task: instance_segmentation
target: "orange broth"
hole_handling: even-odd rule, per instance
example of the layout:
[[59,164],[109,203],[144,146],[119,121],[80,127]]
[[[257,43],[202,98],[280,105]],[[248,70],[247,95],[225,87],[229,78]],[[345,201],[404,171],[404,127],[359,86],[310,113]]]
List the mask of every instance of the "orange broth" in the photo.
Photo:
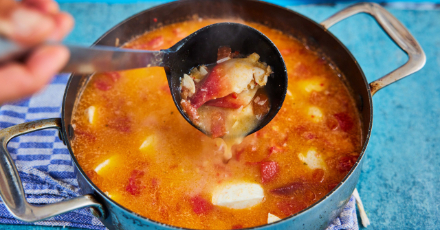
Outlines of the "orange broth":
[[[265,128],[245,138],[241,144],[233,146],[233,157],[227,164],[223,163],[221,146],[214,140],[206,136],[187,123],[176,109],[169,91],[164,69],[157,67],[145,68],[114,73],[95,74],[84,90],[76,107],[73,121],[75,134],[71,145],[80,165],[95,184],[112,199],[123,206],[145,217],[174,226],[203,229],[221,229],[242,228],[267,224],[269,213],[284,218],[300,211],[322,198],[340,182],[356,161],[361,150],[361,129],[359,116],[348,90],[339,77],[340,73],[332,67],[325,58],[310,50],[299,41],[274,29],[254,23],[244,23],[259,30],[271,39],[279,49],[286,63],[289,80],[288,92],[282,108],[278,114]],[[191,33],[210,24],[228,20],[205,19],[174,24],[146,33],[129,43],[124,47],[142,49],[166,49]],[[236,181],[258,183],[264,188],[264,198],[260,204],[246,209],[234,209],[213,205],[211,201],[213,190],[220,185]]]

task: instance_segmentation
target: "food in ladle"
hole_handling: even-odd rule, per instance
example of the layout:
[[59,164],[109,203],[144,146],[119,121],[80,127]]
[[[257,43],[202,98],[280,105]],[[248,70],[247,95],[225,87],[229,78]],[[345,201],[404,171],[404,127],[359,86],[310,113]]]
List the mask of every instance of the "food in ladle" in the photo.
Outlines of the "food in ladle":
[[[114,73],[101,73],[93,76],[78,99],[72,120],[75,137],[71,141],[73,151],[81,167],[95,185],[110,198],[124,207],[140,215],[165,224],[192,229],[225,229],[255,227],[293,215],[318,201],[329,193],[347,174],[357,159],[362,147],[361,120],[349,91],[340,78],[343,74],[333,67],[330,61],[318,52],[312,51],[302,42],[269,27],[253,23],[245,23],[264,33],[278,48],[282,54],[287,68],[289,80],[287,95],[282,107],[275,118],[261,130],[244,138],[242,142],[232,147],[232,158],[225,165],[222,158],[224,145],[218,138],[212,139],[191,126],[179,113],[170,93],[164,69],[158,67],[139,69]],[[182,38],[204,26],[226,20],[204,19],[173,24],[147,33],[126,44],[124,48],[165,49],[172,46]],[[257,101],[255,95],[251,102],[253,111],[264,111],[258,104],[263,98],[262,93]],[[216,101],[217,105],[227,103],[229,99],[225,98],[226,102]],[[205,71],[199,67],[198,71],[203,75]]]
[[225,156],[225,160],[229,160],[231,157],[230,147],[234,144],[239,144],[244,137],[257,126],[259,122],[271,108],[263,87],[266,85],[268,78],[272,71],[270,67],[264,63],[259,61],[259,54],[253,53],[244,58],[237,52],[231,53],[230,47],[220,47],[217,56],[217,63],[209,65],[203,65],[193,68],[189,74],[184,74],[181,80],[181,103],[182,107],[193,123],[198,126],[213,138],[221,138],[226,141]]

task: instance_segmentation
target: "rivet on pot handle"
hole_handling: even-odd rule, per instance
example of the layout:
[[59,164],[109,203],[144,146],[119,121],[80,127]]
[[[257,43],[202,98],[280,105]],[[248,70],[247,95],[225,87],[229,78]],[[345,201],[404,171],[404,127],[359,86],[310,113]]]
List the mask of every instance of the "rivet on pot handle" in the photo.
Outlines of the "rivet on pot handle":
[[38,221],[57,215],[80,208],[92,206],[99,210],[101,217],[104,217],[104,213],[103,206],[94,199],[92,195],[88,195],[82,196],[52,204],[48,204],[41,206],[36,206],[32,205],[27,202],[19,174],[13,161],[7,149],[7,145],[10,140],[15,137],[21,135],[35,131],[52,128],[61,129],[61,118],[51,118],[53,119],[48,119],[30,122],[17,125],[0,130],[0,140],[1,144],[0,151],[0,191],[3,201],[10,212],[18,219],[28,222]]
[[409,58],[407,62],[397,69],[377,80],[370,83],[371,94],[374,95],[377,91],[386,86],[421,69],[425,65],[426,57],[424,52],[421,47],[405,26],[400,23],[392,14],[376,3],[359,3],[348,7],[330,17],[320,24],[327,29],[336,23],[346,18],[359,13],[367,13],[374,17],[378,23],[395,43],[405,52],[408,54]]

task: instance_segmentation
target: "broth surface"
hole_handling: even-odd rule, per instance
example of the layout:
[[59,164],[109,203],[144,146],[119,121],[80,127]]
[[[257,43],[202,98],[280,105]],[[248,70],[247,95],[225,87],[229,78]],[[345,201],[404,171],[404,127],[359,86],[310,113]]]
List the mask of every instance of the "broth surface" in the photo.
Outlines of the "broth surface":
[[[74,112],[73,123],[75,134],[72,144],[73,151],[81,166],[94,183],[113,200],[138,214],[163,223],[187,228],[220,229],[242,228],[267,224],[269,212],[282,219],[300,211],[322,198],[338,184],[352,167],[361,152],[361,132],[360,119],[348,90],[339,77],[340,73],[331,67],[324,57],[310,50],[299,41],[278,31],[259,24],[244,23],[259,30],[273,41],[282,54],[288,71],[289,83],[287,96],[279,113],[265,128],[245,138],[242,143],[232,148],[233,157],[226,165],[222,160],[222,145],[201,133],[185,121],[174,105],[163,68],[155,67],[94,75],[84,90]],[[206,19],[173,24],[144,34],[124,46],[128,48],[155,50],[166,49],[193,32],[207,25],[227,20]],[[261,184],[265,196],[259,204],[245,209],[233,209],[212,204],[213,192],[220,187],[233,183],[244,183]]]

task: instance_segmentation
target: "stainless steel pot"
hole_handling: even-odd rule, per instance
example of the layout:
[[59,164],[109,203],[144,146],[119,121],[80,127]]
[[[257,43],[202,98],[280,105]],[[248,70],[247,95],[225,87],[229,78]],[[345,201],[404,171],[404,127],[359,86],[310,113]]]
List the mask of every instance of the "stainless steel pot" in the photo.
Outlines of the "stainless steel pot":
[[[95,44],[114,46],[117,39],[122,44],[150,29],[192,18],[195,13],[200,17],[221,18],[239,17],[245,20],[264,24],[306,41],[309,46],[319,48],[347,77],[344,81],[352,90],[362,121],[363,148],[359,158],[351,170],[339,185],[323,198],[308,208],[279,222],[257,227],[259,229],[323,229],[340,213],[350,197],[358,181],[366,147],[371,133],[373,109],[372,102],[372,95],[382,88],[421,69],[425,65],[426,58],[422,48],[406,28],[393,16],[378,4],[372,3],[359,3],[342,10],[319,24],[291,10],[264,2],[247,0],[234,1],[230,0],[211,1],[199,0],[188,0],[165,4],[142,12],[127,19],[104,34]],[[62,118],[56,118],[30,122],[0,130],[0,140],[2,144],[0,151],[0,190],[2,199],[9,210],[17,219],[30,222],[37,221],[79,208],[90,207],[93,214],[97,217],[110,229],[177,229],[175,227],[156,222],[141,216],[123,207],[110,199],[88,178],[76,160],[71,148],[70,142],[74,134],[71,124],[72,113],[79,94],[89,76],[76,76],[70,78],[64,96]],[[48,128],[56,128],[71,154],[75,170],[83,196],[53,204],[35,206],[28,203],[16,167],[6,147],[11,138],[27,133]],[[409,58],[407,63],[383,77],[369,84],[355,59],[343,44],[327,30],[332,25],[356,13],[367,13],[374,17],[379,24],[395,43],[408,54]]]

